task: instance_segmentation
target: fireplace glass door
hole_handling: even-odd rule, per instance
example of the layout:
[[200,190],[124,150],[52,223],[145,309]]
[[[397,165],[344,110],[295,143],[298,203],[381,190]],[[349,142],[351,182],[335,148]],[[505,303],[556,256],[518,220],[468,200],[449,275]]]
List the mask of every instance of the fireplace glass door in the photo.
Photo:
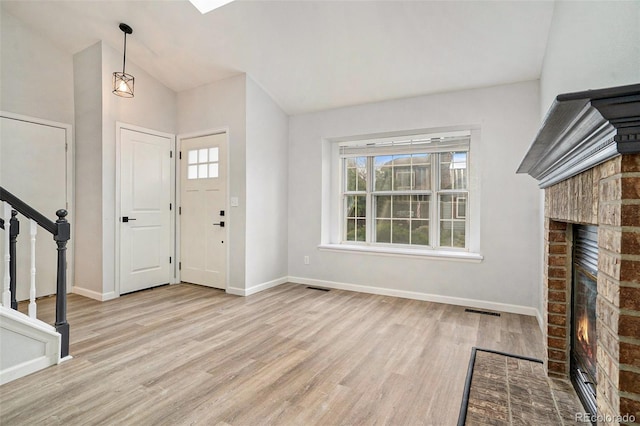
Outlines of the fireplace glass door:
[[588,226],[574,226],[572,305],[571,371],[572,380],[577,392],[585,407],[591,414],[596,414],[596,363],[597,359],[596,346],[596,309],[597,287],[597,260],[598,256],[597,237],[597,228]]

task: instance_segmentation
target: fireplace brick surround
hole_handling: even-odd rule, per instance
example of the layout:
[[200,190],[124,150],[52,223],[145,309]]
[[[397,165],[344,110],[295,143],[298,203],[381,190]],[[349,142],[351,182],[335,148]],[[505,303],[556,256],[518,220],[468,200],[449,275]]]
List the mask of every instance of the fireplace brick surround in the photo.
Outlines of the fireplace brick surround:
[[570,372],[573,224],[597,226],[598,248],[596,315],[596,401],[599,425],[624,424],[634,415],[633,425],[640,425],[640,84],[558,95],[517,172],[533,176],[544,191],[544,286],[543,331],[546,348],[546,366],[548,375],[568,379]]
[[566,378],[569,373],[572,227],[572,223],[597,225],[599,254],[598,262],[597,331],[597,402],[599,414],[612,416],[630,414],[640,420],[640,154],[618,156],[588,170],[545,189],[545,239],[544,254],[545,315],[548,371],[550,375]]

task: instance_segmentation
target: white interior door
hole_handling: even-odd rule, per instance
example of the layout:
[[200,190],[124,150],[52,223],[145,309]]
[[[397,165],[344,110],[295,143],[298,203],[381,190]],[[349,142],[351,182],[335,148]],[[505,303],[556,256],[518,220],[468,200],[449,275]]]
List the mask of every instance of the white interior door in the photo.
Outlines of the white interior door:
[[172,142],[170,138],[135,131],[122,128],[120,135],[120,252],[120,294],[131,292],[169,283],[172,277],[171,264],[172,249],[171,244],[171,152]]
[[[68,209],[67,179],[66,174],[68,169],[66,150],[67,134],[70,130],[70,126],[38,123],[24,118],[17,119],[2,116],[0,120],[0,185],[53,221],[57,219],[55,212],[60,209]],[[39,227],[37,231],[36,244],[36,297],[56,294],[57,247],[51,234]],[[17,215],[20,222],[20,232],[16,248],[17,300],[29,299],[30,265],[30,249],[29,220],[21,215]],[[0,262],[0,277],[3,272],[5,262]],[[4,256],[2,244],[0,256]],[[69,248],[74,240],[72,235]],[[67,219],[72,223],[72,219],[69,215]],[[73,259],[69,255],[69,264]],[[69,281],[68,288],[72,287]]]
[[203,285],[222,289],[226,289],[226,281],[228,213],[226,209],[226,178],[227,174],[226,157],[227,136],[225,133],[181,140],[181,214],[180,218],[181,230],[181,281]]

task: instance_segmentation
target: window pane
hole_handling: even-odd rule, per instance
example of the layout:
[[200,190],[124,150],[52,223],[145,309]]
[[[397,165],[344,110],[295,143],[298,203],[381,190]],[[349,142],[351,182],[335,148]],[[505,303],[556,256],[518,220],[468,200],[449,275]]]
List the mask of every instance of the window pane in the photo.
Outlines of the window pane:
[[465,248],[465,221],[454,221],[452,228],[452,246],[454,247]]
[[376,218],[391,218],[391,202],[392,196],[375,196],[376,208]]
[[456,209],[455,207],[454,217],[457,219],[462,219],[466,218],[466,197],[457,196],[455,199],[455,203]]
[[357,172],[357,185],[356,190],[361,191],[366,191],[367,188],[366,181],[367,174],[366,167],[358,167]]
[[466,196],[454,195],[440,195],[440,246],[445,247],[456,247],[465,248],[466,226],[466,222],[464,217],[460,217],[458,213],[463,211],[466,215]]
[[198,178],[207,178],[207,164],[199,164],[198,167]]
[[199,161],[197,161],[198,157],[198,153],[197,150],[189,150],[188,153],[188,164],[195,164]]
[[357,168],[347,167],[346,171],[347,173],[346,182],[346,191],[356,191],[357,187]]
[[411,220],[411,245],[429,245],[429,220]]
[[414,154],[412,157],[412,163],[414,166],[417,165],[429,165],[430,163],[430,154]]
[[366,183],[367,176],[366,157],[358,157],[354,158],[349,158],[345,159],[345,167],[346,171],[345,186],[345,191],[366,191],[367,186]]
[[188,168],[188,179],[197,179],[198,177],[198,166],[196,165],[190,165]]
[[393,155],[393,190],[410,190],[412,185],[413,179],[411,168],[411,155]]
[[208,161],[211,162],[216,162],[218,161],[219,147],[209,148],[209,157]]
[[356,241],[366,241],[366,220],[362,219],[358,219],[357,221],[356,236]]
[[398,244],[409,244],[410,240],[409,233],[409,220],[394,220],[392,227],[392,242]]
[[346,217],[349,218],[355,218],[356,216],[356,197],[354,196],[346,196],[345,199],[345,207]]
[[390,243],[391,241],[391,220],[376,220],[376,237],[375,242]]
[[356,230],[355,223],[356,223],[355,219],[347,219],[346,224],[346,231],[345,240],[348,241],[355,241],[355,228]]
[[445,247],[452,247],[452,221],[440,221],[440,246]]
[[208,149],[204,148],[205,149],[199,149],[198,160],[199,163],[204,163],[208,161]]
[[440,219],[453,219],[453,195],[440,195]]
[[360,191],[366,191],[367,187],[366,185],[367,173],[367,166],[366,168],[367,161],[367,157],[357,157],[354,159],[355,165],[355,170],[356,174],[355,179],[355,190]]
[[429,219],[429,200],[430,196],[426,195],[416,195],[412,196],[411,205],[411,217],[417,219]]
[[418,164],[420,165],[413,164],[413,176],[414,180],[413,185],[413,189],[418,190],[431,190],[431,168],[430,164]]
[[451,152],[449,153],[440,153],[440,189],[467,189],[467,152]]
[[211,178],[217,178],[218,176],[218,163],[211,163],[207,166],[209,166],[209,170],[208,177]]
[[410,196],[406,195],[407,196],[393,196],[392,207],[392,218],[410,218],[411,216]]
[[349,195],[345,197],[346,217],[351,218],[366,218],[366,196],[355,196]]
[[411,162],[411,155],[409,154],[405,154],[401,155],[394,155],[393,158],[393,163],[394,167],[399,167],[410,166]]
[[376,166],[375,171],[375,191],[386,191],[391,190],[393,168],[384,166]]
[[357,196],[356,199],[356,209],[357,217],[364,218],[366,217],[366,196]]

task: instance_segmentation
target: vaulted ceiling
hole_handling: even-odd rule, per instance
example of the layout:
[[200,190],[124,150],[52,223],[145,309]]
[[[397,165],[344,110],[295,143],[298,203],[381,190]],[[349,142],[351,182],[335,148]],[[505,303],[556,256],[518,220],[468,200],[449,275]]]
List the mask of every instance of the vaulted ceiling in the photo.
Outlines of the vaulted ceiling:
[[540,75],[554,4],[550,1],[306,1],[235,1],[202,16],[187,0],[73,1],[2,1],[2,11],[10,13],[63,50],[74,54],[101,40],[122,51],[122,32],[117,28],[120,21],[129,24],[135,32],[127,38],[127,57],[174,91],[179,92],[245,72],[265,89],[288,115],[376,101],[537,79]]

